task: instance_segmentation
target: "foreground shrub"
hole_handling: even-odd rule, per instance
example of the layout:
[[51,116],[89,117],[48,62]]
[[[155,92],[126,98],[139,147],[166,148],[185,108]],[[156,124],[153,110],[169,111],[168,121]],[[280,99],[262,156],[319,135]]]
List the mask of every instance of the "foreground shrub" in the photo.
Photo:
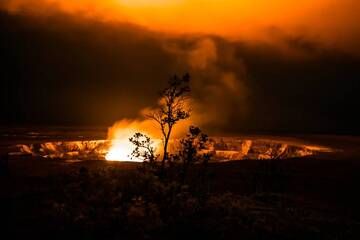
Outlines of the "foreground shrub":
[[[204,198],[190,185],[183,185],[176,181],[165,181],[157,175],[150,172],[139,171],[126,175],[112,168],[108,168],[95,172],[89,172],[84,169],[63,179],[62,186],[50,201],[51,207],[48,212],[50,219],[56,223],[59,231],[70,237],[75,233],[79,236],[88,238],[90,234],[95,238],[110,239],[122,237],[128,239],[182,239],[190,236],[194,238],[221,239],[238,239],[239,237],[247,239],[347,239],[354,234],[353,225],[336,221],[332,218],[293,206],[289,201],[284,201],[286,196],[275,194],[263,194],[250,197],[240,196],[229,193],[220,195],[211,193]],[[280,200],[282,204],[277,204]]]

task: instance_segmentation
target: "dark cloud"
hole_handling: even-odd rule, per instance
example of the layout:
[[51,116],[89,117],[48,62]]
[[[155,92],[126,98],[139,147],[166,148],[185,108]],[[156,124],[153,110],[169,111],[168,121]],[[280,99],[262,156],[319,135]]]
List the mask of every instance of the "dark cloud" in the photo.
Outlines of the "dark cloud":
[[1,124],[82,125],[109,125],[124,117],[136,117],[140,109],[156,103],[157,92],[165,83],[169,75],[189,71],[193,75],[194,95],[197,101],[198,111],[208,115],[211,121],[205,121],[208,130],[229,132],[250,131],[325,132],[339,132],[360,133],[358,123],[360,119],[357,113],[359,106],[359,58],[352,54],[324,46],[301,35],[287,34],[278,29],[272,29],[265,42],[231,41],[217,36],[188,35],[184,36],[168,35],[149,31],[137,26],[126,24],[110,24],[58,14],[50,16],[31,16],[24,14],[13,15],[2,12],[0,16],[1,86]]
[[108,26],[95,22],[81,22],[62,16],[48,18],[20,16],[15,17],[2,14],[1,29],[3,36],[1,40],[3,71],[3,84],[7,85],[10,90],[7,95],[9,103],[8,115],[12,120],[22,122],[34,122],[45,123],[50,121],[54,122],[81,123],[108,123],[123,116],[133,116],[135,110],[148,104],[142,100],[147,97],[155,99],[156,92],[149,91],[149,84],[156,89],[160,88],[161,82],[154,79],[165,79],[169,73],[162,70],[170,68],[171,58],[162,48],[160,42],[143,32],[143,29],[126,25],[114,27]]

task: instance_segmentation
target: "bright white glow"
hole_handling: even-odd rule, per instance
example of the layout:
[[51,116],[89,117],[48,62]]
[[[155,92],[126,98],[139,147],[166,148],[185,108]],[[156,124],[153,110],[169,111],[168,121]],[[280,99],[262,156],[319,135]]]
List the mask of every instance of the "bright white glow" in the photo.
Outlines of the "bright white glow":
[[143,161],[140,159],[132,158],[131,154],[132,154],[136,146],[128,140],[135,135],[134,134],[139,132],[144,134],[150,137],[153,141],[153,147],[158,150],[160,145],[161,145],[161,141],[153,137],[154,136],[148,132],[152,129],[148,125],[152,122],[145,122],[147,121],[142,122],[136,121],[122,120],[117,123],[111,128],[109,130],[109,140],[111,141],[111,145],[105,157],[106,160],[111,161],[122,161],[139,162]]
[[141,160],[137,159],[133,159],[131,158],[131,154],[135,148],[136,147],[132,144],[131,144],[127,137],[126,139],[114,140],[112,141],[111,148],[110,148],[108,153],[105,158],[109,161],[127,161],[138,162],[142,162]]

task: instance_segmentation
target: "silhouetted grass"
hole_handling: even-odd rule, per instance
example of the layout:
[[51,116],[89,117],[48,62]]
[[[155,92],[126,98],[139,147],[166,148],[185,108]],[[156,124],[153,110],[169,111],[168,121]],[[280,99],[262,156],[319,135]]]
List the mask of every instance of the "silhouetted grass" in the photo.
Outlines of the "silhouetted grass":
[[[220,181],[215,170],[205,184],[199,180],[196,167],[192,171],[186,183],[170,178],[159,177],[156,173],[143,168],[125,171],[118,165],[100,165],[92,168],[82,167],[58,174],[31,178],[31,182],[27,181],[27,187],[10,196],[10,211],[8,220],[8,230],[14,240],[31,236],[40,239],[180,239],[188,238],[223,239],[359,239],[359,225],[353,220],[309,207],[294,200],[288,192],[288,186],[282,187],[277,184],[288,180],[285,169],[278,162],[274,163],[257,162],[246,174],[242,171],[245,184],[257,187],[247,194],[231,193],[231,188],[223,187],[225,193],[217,192],[215,181]],[[235,167],[222,165],[230,171]],[[16,177],[19,184],[23,186],[20,178]],[[233,182],[239,181],[233,178]]]

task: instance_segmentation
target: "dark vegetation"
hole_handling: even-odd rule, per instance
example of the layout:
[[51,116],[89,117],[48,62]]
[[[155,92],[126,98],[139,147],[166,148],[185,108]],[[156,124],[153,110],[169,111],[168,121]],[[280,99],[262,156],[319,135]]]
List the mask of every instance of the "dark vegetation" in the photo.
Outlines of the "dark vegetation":
[[103,161],[91,161],[69,164],[59,160],[54,161],[41,159],[27,160],[10,159],[8,175],[1,175],[1,217],[5,222],[7,232],[12,239],[36,238],[41,239],[179,239],[187,238],[232,239],[358,239],[360,214],[358,188],[360,180],[357,174],[360,169],[360,165],[354,161],[334,161],[306,159],[299,159],[268,161],[244,161],[224,163],[211,163],[206,167],[207,173],[205,182],[200,176],[204,169],[202,164],[193,165],[184,184],[181,183],[180,175],[173,175],[170,168],[166,168],[167,176],[160,177],[147,164],[111,163]]

